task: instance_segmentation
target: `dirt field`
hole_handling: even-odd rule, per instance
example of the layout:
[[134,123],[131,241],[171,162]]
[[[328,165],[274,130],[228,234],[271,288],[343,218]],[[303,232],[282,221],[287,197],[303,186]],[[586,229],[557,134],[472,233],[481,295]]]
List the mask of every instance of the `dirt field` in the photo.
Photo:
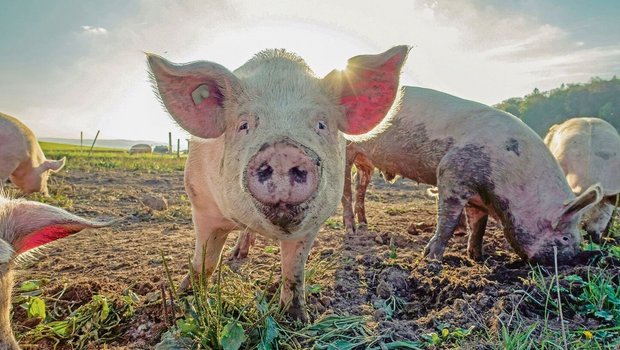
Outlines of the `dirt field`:
[[[435,199],[425,196],[425,187],[402,179],[395,185],[389,185],[377,178],[371,186],[367,200],[369,227],[347,237],[342,227],[340,210],[324,225],[312,251],[309,264],[323,261],[325,268],[312,281],[321,288],[307,297],[312,319],[329,313],[369,316],[371,326],[390,339],[420,339],[423,334],[448,332],[459,338],[459,329],[495,335],[503,325],[511,325],[518,313],[522,325],[543,320],[545,311],[542,306],[527,300],[525,290],[533,297],[539,292],[529,276],[531,270],[513,254],[497,225],[491,221],[485,239],[485,262],[477,263],[466,258],[466,236],[454,237],[448,247],[442,267],[419,260],[422,249],[431,236],[436,220]],[[116,171],[86,172],[71,170],[54,176],[51,185],[52,193],[62,193],[73,202],[67,209],[85,217],[123,218],[116,227],[82,233],[54,243],[42,251],[38,258],[20,266],[16,274],[16,286],[30,279],[42,279],[46,281],[42,291],[44,297],[55,299],[59,315],[88,302],[97,293],[112,298],[127,294],[129,288],[139,296],[134,315],[114,328],[114,332],[121,336],[107,343],[107,349],[152,349],[167,327],[162,310],[160,285],[167,285],[161,254],[167,256],[174,281],[178,283],[188,269],[188,257],[192,254],[194,241],[189,204],[185,196],[181,171],[162,174]],[[279,249],[276,242],[259,237],[248,258],[239,262],[225,262],[244,279],[266,279],[270,272],[279,269]],[[584,317],[570,310],[564,310],[568,329],[597,329],[601,325],[597,319]],[[164,212],[153,212],[142,205],[140,199],[146,193],[161,195],[169,200],[170,208]],[[16,305],[13,318],[15,331],[21,334],[37,324],[25,316],[25,311]],[[484,338],[464,335],[459,348],[485,349],[493,347]],[[588,267],[561,267],[561,273],[586,276]],[[45,348],[54,346],[47,340],[40,340],[36,345],[28,346],[29,339],[22,339],[23,348]],[[227,257],[238,234],[232,233],[224,253]],[[559,330],[557,317],[549,316],[549,328]],[[105,348],[92,343],[86,348]],[[57,348],[72,348],[61,342]],[[618,267],[607,267],[615,272],[617,280]]]

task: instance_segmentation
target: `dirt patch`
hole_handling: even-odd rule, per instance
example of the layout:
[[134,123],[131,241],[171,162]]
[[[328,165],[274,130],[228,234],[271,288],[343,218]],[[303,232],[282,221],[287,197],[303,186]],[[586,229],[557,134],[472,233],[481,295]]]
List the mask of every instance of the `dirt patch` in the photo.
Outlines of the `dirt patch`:
[[[443,264],[429,263],[421,258],[421,253],[432,234],[436,219],[435,199],[426,195],[427,186],[419,186],[410,181],[399,180],[395,185],[389,185],[375,178],[366,201],[369,226],[347,236],[343,229],[323,228],[310,255],[308,265],[316,268],[308,283],[322,287],[307,297],[312,319],[328,313],[370,316],[374,327],[394,339],[419,339],[420,335],[435,331],[440,327],[496,327],[510,318],[513,311],[519,310],[525,318],[540,319],[541,311],[538,305],[524,302],[522,290],[533,288],[527,282],[530,268],[513,253],[496,223],[490,221],[485,238],[483,262],[473,262],[466,257],[467,236],[453,237],[447,249]],[[174,282],[178,284],[187,271],[194,244],[190,207],[183,188],[182,172],[154,174],[125,171],[105,171],[94,173],[72,171],[59,174],[50,186],[53,192],[63,193],[74,202],[69,210],[84,216],[121,218],[120,224],[112,228],[84,232],[52,244],[44,250],[37,259],[21,266],[16,272],[16,284],[31,279],[44,279],[48,281],[43,290],[43,297],[57,296],[60,308],[73,309],[90,301],[97,293],[117,299],[131,290],[141,298],[133,315],[117,329],[120,336],[108,345],[108,349],[148,349],[154,346],[168,326],[164,320],[160,286],[167,283],[163,266],[162,254],[166,257]],[[277,242],[258,237],[256,246],[251,249],[249,257],[241,261],[224,261],[243,279],[265,281],[279,265],[279,247]],[[140,200],[145,192],[167,199],[169,209],[162,211],[153,211],[143,205]],[[22,332],[35,325],[25,317],[25,312],[16,308],[14,313],[15,329]],[[561,273],[585,276],[587,270],[579,266],[563,266]],[[577,315],[567,314],[574,326],[592,325],[591,320],[580,320]],[[228,257],[238,234],[232,233],[223,254]],[[268,287],[271,294],[277,291],[279,275]],[[38,344],[43,349],[50,344],[43,341]],[[336,223],[341,217],[339,211],[333,218]],[[68,345],[60,344],[59,349],[70,349]]]

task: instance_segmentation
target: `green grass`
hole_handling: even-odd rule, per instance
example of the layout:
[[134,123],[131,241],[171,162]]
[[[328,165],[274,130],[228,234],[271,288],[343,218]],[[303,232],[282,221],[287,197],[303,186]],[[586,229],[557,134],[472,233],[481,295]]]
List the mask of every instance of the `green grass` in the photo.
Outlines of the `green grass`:
[[[369,321],[366,317],[328,314],[322,316],[310,324],[304,325],[287,317],[278,303],[279,287],[274,294],[268,291],[273,284],[274,277],[273,273],[265,279],[256,281],[240,278],[225,265],[220,265],[215,281],[207,280],[203,275],[192,281],[192,295],[174,298],[175,309],[180,313],[172,326],[163,336],[156,349],[165,350],[186,348],[195,349],[221,349],[226,350],[249,349],[353,349],[422,349],[422,342],[412,341],[393,341],[384,335],[376,333],[369,325]],[[315,278],[334,266],[325,261],[309,262],[307,270],[306,281],[309,294],[320,294],[320,285]],[[279,270],[275,266],[271,271]],[[171,285],[171,290],[176,289]]]
[[30,343],[35,344],[44,338],[56,344],[63,343],[77,349],[83,349],[90,345],[109,343],[120,336],[119,330],[120,326],[128,321],[134,313],[135,307],[140,301],[140,297],[128,289],[123,296],[108,297],[100,294],[93,295],[91,300],[78,307],[74,307],[77,301],[63,300],[65,289],[50,297],[41,298],[42,288],[46,285],[46,280],[30,280],[22,283],[16,290],[13,300],[14,307],[26,309],[26,317],[38,323],[32,328],[24,332],[16,332],[16,336],[20,343],[25,346]]
[[89,153],[89,147],[80,148],[80,146],[43,142],[39,142],[42,148],[44,153],[48,159],[59,159],[63,157],[67,158],[65,169],[68,170],[97,171],[102,170],[122,170],[152,172],[169,172],[183,170],[186,158],[186,156],[177,157],[176,154],[138,154],[130,155],[126,150],[109,148],[102,148],[96,147]]

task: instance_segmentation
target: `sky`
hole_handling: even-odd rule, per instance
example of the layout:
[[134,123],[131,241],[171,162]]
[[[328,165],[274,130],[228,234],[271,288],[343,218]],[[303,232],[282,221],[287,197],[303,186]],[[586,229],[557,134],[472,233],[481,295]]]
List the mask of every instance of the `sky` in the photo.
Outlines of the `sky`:
[[144,52],[157,53],[175,62],[210,60],[233,70],[265,48],[285,48],[303,57],[319,77],[336,68],[343,68],[351,56],[383,52],[394,45],[405,44],[413,47],[401,78],[402,84],[427,87],[488,104],[494,104],[511,97],[524,96],[536,88],[544,91],[569,83],[587,82],[593,75],[606,79],[620,74],[620,4],[615,0],[485,0],[399,0],[381,1],[359,0],[211,0],[189,1],[135,0],[19,0],[0,0],[0,112],[22,119],[39,137],[78,138],[81,130],[88,139],[101,130],[100,138],[166,141],[170,131],[175,139],[187,136],[175,125],[154,96],[147,74]]

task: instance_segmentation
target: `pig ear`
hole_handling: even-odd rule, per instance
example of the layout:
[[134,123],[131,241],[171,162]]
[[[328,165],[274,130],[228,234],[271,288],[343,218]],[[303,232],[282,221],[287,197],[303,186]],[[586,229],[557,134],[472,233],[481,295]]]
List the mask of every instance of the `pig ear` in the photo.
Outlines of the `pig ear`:
[[4,240],[12,245],[15,252],[19,254],[61,238],[63,238],[87,228],[97,228],[110,225],[113,222],[100,222],[88,220],[69,213],[65,210],[37,202],[18,200],[13,201],[9,204],[10,208],[6,219],[6,231],[4,235]]
[[410,48],[406,46],[397,46],[385,52],[377,55],[361,55],[349,59],[347,67],[344,71],[334,70],[323,79],[323,84],[340,96],[340,103],[345,109],[344,118],[338,122],[339,129],[346,134],[355,135],[367,133],[380,123],[389,111],[398,93],[400,73]]
[[577,197],[565,204],[563,209],[556,223],[554,223],[554,228],[556,228],[559,222],[566,222],[571,220],[577,215],[590,208],[599,202],[603,199],[603,190],[600,184],[597,183],[591,186]]
[[185,64],[175,64],[157,55],[146,54],[154,89],[159,96],[163,104],[170,114],[181,127],[193,135],[203,138],[214,138],[220,136],[224,131],[225,126],[223,100],[240,87],[240,82],[234,74],[224,67],[213,62],[201,61]]
[[61,158],[63,159],[57,160],[45,160],[44,165],[45,169],[49,170],[55,173],[59,171],[65,166],[66,158],[66,157]]
[[556,132],[560,125],[559,124],[555,124],[550,127],[550,128],[543,141],[548,146],[550,145]]

